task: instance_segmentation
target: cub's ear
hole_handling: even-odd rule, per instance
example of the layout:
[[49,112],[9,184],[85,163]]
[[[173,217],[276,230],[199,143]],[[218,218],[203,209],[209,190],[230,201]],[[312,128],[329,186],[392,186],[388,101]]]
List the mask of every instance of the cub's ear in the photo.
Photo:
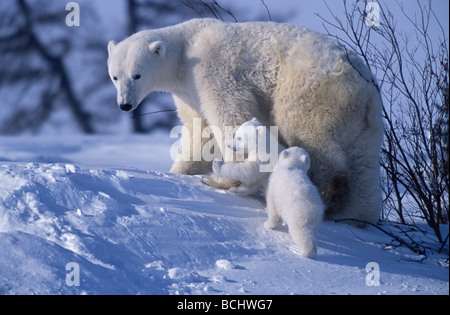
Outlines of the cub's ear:
[[150,52],[161,56],[164,56],[165,52],[165,47],[163,42],[161,41],[157,41],[150,43],[148,47],[150,51]]
[[305,154],[302,154],[299,159],[300,159],[300,162],[304,165],[304,169],[307,170],[310,168],[310,160],[309,155]]
[[280,157],[285,158],[287,158],[289,156],[289,152],[287,150],[283,150],[280,154]]
[[111,55],[113,50],[116,45],[116,42],[112,40],[110,41],[109,42],[107,48],[108,46],[108,54]]

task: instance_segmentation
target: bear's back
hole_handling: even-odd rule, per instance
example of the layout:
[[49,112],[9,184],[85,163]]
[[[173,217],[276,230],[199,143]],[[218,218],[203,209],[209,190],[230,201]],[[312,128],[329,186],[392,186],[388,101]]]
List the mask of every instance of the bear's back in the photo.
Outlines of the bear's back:
[[194,20],[193,23],[198,25],[199,31],[195,44],[200,44],[205,40],[205,48],[211,49],[217,47],[244,49],[249,52],[255,52],[257,55],[262,50],[269,51],[273,54],[280,52],[289,50],[295,42],[299,41],[306,33],[313,32],[305,28],[296,25],[271,22],[249,22],[239,23],[209,22],[206,26],[198,20]]
[[349,64],[359,69],[367,80],[371,79],[371,74],[360,58],[334,40],[325,35],[303,27],[291,24],[268,22],[225,23],[220,21],[210,20],[206,23],[199,19],[188,21],[198,28],[194,40],[190,42],[201,55],[208,55],[212,52],[212,58],[216,60],[230,60],[235,64],[241,62],[242,67],[246,64],[259,68],[263,65],[270,71],[278,71],[279,65],[298,71],[309,70],[317,71],[321,74],[328,76],[341,71],[341,64]]

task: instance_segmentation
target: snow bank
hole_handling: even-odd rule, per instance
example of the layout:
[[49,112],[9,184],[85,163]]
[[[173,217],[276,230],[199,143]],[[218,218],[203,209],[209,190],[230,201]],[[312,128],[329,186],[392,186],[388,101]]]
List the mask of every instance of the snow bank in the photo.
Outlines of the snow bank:
[[[448,294],[448,264],[444,266],[446,255],[429,255],[425,260],[402,247],[388,246],[390,238],[374,228],[362,230],[326,221],[319,229],[318,258],[314,260],[299,258],[286,230],[269,231],[262,228],[266,217],[263,200],[256,198],[243,198],[204,186],[200,177],[175,175],[160,171],[150,171],[144,166],[144,157],[151,161],[153,156],[164,156],[170,147],[160,145],[161,141],[133,136],[126,140],[107,137],[79,137],[71,140],[40,138],[0,138],[0,249],[0,294]],[[374,271],[365,269],[371,261],[379,267],[379,284],[369,281]],[[158,168],[168,168],[171,160],[159,159]],[[79,266],[79,274],[73,269],[68,266]],[[78,276],[79,286],[74,280]]]

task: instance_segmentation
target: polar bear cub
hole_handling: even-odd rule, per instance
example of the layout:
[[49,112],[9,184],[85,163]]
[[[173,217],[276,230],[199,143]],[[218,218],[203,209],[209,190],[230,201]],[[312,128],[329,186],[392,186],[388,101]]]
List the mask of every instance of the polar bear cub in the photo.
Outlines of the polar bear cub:
[[287,224],[294,243],[300,247],[300,253],[301,257],[314,258],[317,254],[316,239],[317,229],[322,221],[324,213],[324,205],[322,201],[318,190],[310,180],[307,174],[310,164],[310,158],[308,153],[304,149],[297,147],[290,147],[280,153],[278,163],[270,177],[266,194],[268,219],[263,225],[269,229],[274,229],[283,221]]
[[278,144],[278,139],[263,126],[257,118],[253,118],[240,126],[237,130],[233,139],[228,145],[233,151],[242,156],[246,155],[247,157],[243,162],[231,163],[225,163],[221,160],[215,159],[213,162],[213,167],[214,175],[219,177],[233,180],[241,182],[240,186],[229,189],[230,191],[242,196],[248,195],[256,192],[262,188],[265,190],[270,173],[275,166],[279,153],[285,148]]

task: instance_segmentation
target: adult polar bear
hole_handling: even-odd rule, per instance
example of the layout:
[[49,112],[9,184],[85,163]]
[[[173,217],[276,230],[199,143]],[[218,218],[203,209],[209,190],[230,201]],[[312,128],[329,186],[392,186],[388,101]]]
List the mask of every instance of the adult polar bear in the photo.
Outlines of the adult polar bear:
[[[192,139],[195,118],[201,118],[202,128],[208,125],[217,126],[225,133],[225,126],[238,126],[255,116],[265,126],[278,125],[280,142],[287,147],[300,146],[309,152],[311,159],[310,178],[318,187],[327,209],[326,216],[330,219],[352,218],[372,222],[377,221],[381,208],[381,199],[379,175],[379,156],[383,132],[380,95],[369,70],[357,56],[325,36],[298,26],[268,22],[228,23],[210,19],[195,19],[184,23],[165,28],[139,32],[117,44],[111,41],[108,46],[109,57],[108,62],[109,73],[117,89],[117,101],[122,110],[128,111],[136,108],[146,95],[152,91],[164,91],[172,94],[181,120],[190,132],[183,134],[181,141],[191,145],[191,158],[202,149],[201,145],[210,139]],[[170,172],[189,174],[208,173],[211,169],[211,162],[179,159],[174,164]]]

